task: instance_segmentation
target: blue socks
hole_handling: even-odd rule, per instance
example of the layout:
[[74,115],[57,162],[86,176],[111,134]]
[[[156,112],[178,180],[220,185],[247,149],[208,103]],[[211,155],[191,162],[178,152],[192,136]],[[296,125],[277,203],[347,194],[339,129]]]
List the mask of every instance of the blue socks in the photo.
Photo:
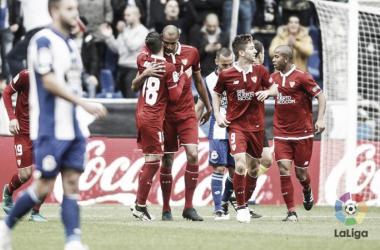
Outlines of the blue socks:
[[211,184],[211,190],[214,202],[215,207],[215,211],[221,210],[222,193],[223,187],[223,175],[221,174],[216,173],[212,173]]
[[37,195],[35,185],[29,187],[27,191],[22,195],[14,205],[14,206],[10,211],[8,216],[5,221],[6,225],[11,229],[13,228],[20,218],[21,218],[33,208],[36,204],[40,204],[41,202]]
[[222,197],[222,201],[224,202],[228,202],[229,199],[234,191],[233,183],[233,179],[229,176],[226,178],[224,191]]
[[63,200],[61,206],[61,211],[62,221],[64,225],[66,236],[66,243],[72,241],[81,241],[81,232],[79,226],[79,207],[77,201],[79,197],[79,195],[75,194],[71,195],[65,195],[63,196]]

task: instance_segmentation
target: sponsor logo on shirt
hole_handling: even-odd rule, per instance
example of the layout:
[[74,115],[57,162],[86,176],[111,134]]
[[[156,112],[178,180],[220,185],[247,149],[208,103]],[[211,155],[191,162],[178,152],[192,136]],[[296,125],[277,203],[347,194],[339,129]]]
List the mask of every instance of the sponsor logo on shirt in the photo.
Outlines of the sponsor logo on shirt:
[[282,93],[279,93],[277,96],[277,104],[292,104],[296,102],[294,98],[293,100],[291,96],[283,96]]
[[255,96],[255,92],[245,92],[245,89],[240,89],[242,90],[237,90],[237,96],[239,101],[242,101],[253,100],[251,99]]

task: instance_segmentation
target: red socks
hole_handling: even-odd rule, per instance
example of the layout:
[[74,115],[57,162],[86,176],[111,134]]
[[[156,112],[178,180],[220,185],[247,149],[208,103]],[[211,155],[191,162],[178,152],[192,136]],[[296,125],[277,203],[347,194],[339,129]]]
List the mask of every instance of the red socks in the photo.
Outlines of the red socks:
[[303,187],[303,191],[309,191],[310,189],[310,184],[311,180],[308,172],[306,178],[302,181],[300,181],[300,183]]
[[171,171],[172,171],[172,167],[168,168],[161,167],[160,172],[160,180],[162,193],[163,199],[163,211],[171,211],[171,208],[169,203],[171,194],[172,186],[173,179]]
[[23,183],[20,179],[18,173],[17,173],[12,176],[11,180],[8,185],[8,191],[10,194],[14,194],[12,193],[24,184]]
[[159,169],[160,162],[159,160],[157,161],[145,162],[145,164],[143,168],[139,182],[138,192],[137,197],[139,206],[140,205],[146,205],[146,201],[150,191],[152,184],[154,176],[158,169]]
[[281,184],[281,191],[285,202],[288,210],[289,212],[295,211],[294,198],[294,190],[291,179],[291,178],[290,174],[289,176],[280,176]]
[[233,183],[235,194],[236,199],[237,203],[237,206],[244,206],[245,204],[245,182],[246,182],[244,174],[240,174],[235,171],[233,178]]
[[184,210],[191,208],[193,208],[193,206],[192,202],[194,193],[198,179],[198,175],[199,167],[200,166],[196,165],[187,164],[185,172],[185,205]]
[[247,204],[253,193],[255,189],[257,180],[257,177],[253,177],[247,172],[246,176],[245,177],[245,203]]

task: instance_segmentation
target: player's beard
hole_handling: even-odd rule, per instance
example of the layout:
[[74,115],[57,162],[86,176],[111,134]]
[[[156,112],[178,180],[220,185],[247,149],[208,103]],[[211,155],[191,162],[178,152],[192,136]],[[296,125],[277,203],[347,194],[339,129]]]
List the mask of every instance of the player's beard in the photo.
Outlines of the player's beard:
[[72,21],[73,23],[72,25],[70,21],[72,20],[70,20],[69,20],[64,17],[61,18],[62,27],[67,30],[71,33],[72,29],[76,27],[76,23],[73,21]]

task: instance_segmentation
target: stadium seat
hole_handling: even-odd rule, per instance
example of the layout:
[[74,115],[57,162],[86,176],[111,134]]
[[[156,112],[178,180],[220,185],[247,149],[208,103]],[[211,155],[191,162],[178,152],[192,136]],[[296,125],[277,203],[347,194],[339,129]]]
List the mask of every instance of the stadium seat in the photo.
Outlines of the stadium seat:
[[311,74],[312,77],[316,80],[320,80],[320,72],[319,67],[320,63],[319,52],[318,50],[314,50],[314,51],[311,57],[309,57],[308,61],[307,72]]
[[310,26],[309,34],[312,39],[314,47],[318,47],[318,43],[319,37],[319,31],[317,27],[313,25]]
[[100,82],[102,91],[103,92],[96,95],[96,98],[123,98],[121,91],[115,92],[114,87],[114,81],[111,70],[103,69],[100,73]]

